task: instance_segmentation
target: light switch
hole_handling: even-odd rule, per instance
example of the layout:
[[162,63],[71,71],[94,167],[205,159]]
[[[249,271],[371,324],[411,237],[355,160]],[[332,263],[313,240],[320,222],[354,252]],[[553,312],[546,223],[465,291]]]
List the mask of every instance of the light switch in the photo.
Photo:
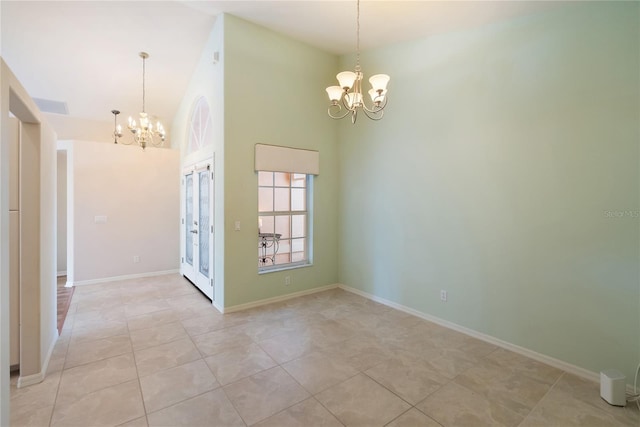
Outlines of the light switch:
[[94,218],[94,222],[97,224],[102,223],[106,223],[107,221],[107,216],[103,215],[96,215]]
[[240,221],[235,221],[235,231],[240,231]]

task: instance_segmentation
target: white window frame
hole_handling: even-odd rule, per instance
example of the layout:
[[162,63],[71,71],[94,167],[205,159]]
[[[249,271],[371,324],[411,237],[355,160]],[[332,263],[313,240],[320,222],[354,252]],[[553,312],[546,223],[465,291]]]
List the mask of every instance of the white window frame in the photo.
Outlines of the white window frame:
[[[306,256],[304,260],[280,264],[260,265],[258,256],[258,274],[305,267],[312,265],[313,229],[313,174],[305,174],[306,204],[306,211],[275,211],[260,212],[258,207],[258,221],[262,217],[273,217],[287,215],[290,217],[289,224],[289,249],[290,253],[293,246],[292,241],[298,238],[292,238],[292,216],[306,214],[305,235],[305,252]],[[258,190],[261,188],[272,188],[274,196],[274,210],[275,208],[275,188],[289,188],[290,192],[293,187],[290,180],[288,187],[280,186],[276,185],[274,174],[273,185],[269,186],[261,186],[258,179],[257,186]],[[261,243],[261,239],[258,236],[258,249]],[[291,209],[291,192],[289,198],[289,204]],[[296,172],[282,172],[293,174],[301,174]],[[257,171],[260,172],[275,173],[272,171]]]

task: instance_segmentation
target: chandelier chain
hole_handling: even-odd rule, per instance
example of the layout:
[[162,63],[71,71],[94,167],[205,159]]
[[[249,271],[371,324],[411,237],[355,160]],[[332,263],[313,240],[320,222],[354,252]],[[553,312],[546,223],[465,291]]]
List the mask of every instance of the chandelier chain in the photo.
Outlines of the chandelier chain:
[[361,68],[360,67],[360,0],[357,0],[357,56],[356,61],[357,69]]
[[142,74],[142,111],[144,114],[145,110],[145,64],[146,60],[145,56],[142,56],[143,61]]

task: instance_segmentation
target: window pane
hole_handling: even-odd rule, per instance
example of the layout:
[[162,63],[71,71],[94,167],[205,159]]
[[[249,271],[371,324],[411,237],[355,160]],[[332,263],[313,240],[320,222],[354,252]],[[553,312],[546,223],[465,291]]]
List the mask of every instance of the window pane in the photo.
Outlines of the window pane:
[[260,216],[259,219],[259,232],[264,233],[274,233],[274,217],[272,216]]
[[290,188],[275,188],[275,202],[274,211],[290,211]]
[[258,174],[258,185],[261,186],[273,186],[273,172],[269,172],[259,171]]
[[275,264],[283,264],[290,263],[290,254],[288,253],[282,254],[278,253],[275,258]]
[[291,244],[292,248],[292,252],[302,252],[302,254],[305,250],[305,239],[292,239]]
[[275,217],[275,233],[280,234],[282,239],[288,239],[290,236],[290,216],[286,215],[280,215]]
[[273,212],[273,188],[259,188],[258,191],[259,212]]
[[292,215],[292,238],[301,237],[306,237],[306,215]]
[[302,188],[291,188],[291,211],[306,211],[306,189]]
[[305,260],[305,256],[304,252],[295,252],[291,254],[291,262],[296,262],[303,261]]
[[305,187],[306,185],[306,174],[292,174],[291,182],[291,186],[294,187]]
[[276,172],[274,173],[275,177],[275,185],[278,186],[282,186],[289,187],[290,185],[290,174],[288,173]]

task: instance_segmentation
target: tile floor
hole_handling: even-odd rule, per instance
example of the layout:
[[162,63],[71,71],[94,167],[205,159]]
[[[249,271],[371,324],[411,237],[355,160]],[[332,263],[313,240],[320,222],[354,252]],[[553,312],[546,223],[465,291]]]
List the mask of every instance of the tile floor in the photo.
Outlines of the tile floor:
[[613,408],[600,399],[598,385],[519,355],[337,289],[237,313],[221,315],[191,285],[178,275],[173,275],[77,288],[60,338],[54,351],[45,382],[11,392],[11,426],[275,426],[524,426],[640,426],[640,414],[637,407]]

